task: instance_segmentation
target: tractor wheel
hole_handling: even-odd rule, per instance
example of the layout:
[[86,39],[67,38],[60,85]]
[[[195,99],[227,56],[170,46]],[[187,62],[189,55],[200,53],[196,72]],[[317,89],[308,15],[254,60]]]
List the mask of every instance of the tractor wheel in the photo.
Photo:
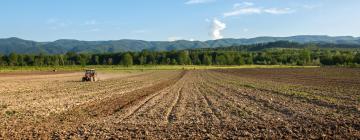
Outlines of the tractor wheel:
[[82,79],[82,82],[85,82],[86,80],[86,78],[84,76]]

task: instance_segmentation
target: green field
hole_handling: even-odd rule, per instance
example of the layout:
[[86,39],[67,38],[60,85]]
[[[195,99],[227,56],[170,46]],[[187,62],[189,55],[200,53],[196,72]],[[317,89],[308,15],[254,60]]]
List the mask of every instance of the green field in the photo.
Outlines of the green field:
[[316,68],[320,66],[300,66],[278,65],[243,65],[225,66],[215,65],[209,66],[187,65],[139,65],[127,67],[119,65],[111,65],[113,66],[105,65],[90,65],[88,66],[40,66],[42,67],[36,66],[6,66],[0,67],[0,72],[24,71],[49,71],[53,70],[66,71],[79,71],[87,69],[106,70],[104,71],[113,70],[177,70],[184,69],[188,70],[201,69],[231,69],[252,68]]

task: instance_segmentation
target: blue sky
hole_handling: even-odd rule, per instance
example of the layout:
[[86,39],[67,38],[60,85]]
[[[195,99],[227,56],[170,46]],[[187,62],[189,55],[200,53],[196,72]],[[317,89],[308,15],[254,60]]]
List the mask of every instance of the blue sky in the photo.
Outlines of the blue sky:
[[319,35],[342,36],[347,35],[356,36],[360,36],[360,0],[239,0],[0,0],[0,38],[15,37],[39,41],[53,41],[58,39],[103,40],[133,39],[162,41],[183,39],[188,40],[207,40],[225,38],[248,38],[260,36],[281,36],[304,35]]

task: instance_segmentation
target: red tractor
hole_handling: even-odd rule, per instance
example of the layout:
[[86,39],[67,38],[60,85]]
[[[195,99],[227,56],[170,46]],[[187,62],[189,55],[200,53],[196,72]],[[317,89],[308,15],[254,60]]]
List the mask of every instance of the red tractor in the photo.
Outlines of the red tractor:
[[93,69],[87,69],[86,71],[85,69],[85,74],[83,78],[82,79],[83,82],[87,81],[94,82],[98,80],[96,71]]

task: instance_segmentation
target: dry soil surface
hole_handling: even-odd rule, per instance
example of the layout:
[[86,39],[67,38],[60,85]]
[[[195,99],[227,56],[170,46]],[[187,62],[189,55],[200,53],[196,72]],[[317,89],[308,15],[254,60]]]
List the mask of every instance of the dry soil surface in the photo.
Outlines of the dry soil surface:
[[[262,138],[327,139],[356,139],[360,137],[360,88],[359,69],[319,68],[315,69],[257,69],[223,70],[159,71],[132,72],[100,73],[101,82],[80,82],[82,73],[77,72],[61,73],[1,74],[0,83],[0,139],[114,139],[141,139],[145,138],[150,139],[220,139]],[[340,74],[346,72],[351,74]]]

